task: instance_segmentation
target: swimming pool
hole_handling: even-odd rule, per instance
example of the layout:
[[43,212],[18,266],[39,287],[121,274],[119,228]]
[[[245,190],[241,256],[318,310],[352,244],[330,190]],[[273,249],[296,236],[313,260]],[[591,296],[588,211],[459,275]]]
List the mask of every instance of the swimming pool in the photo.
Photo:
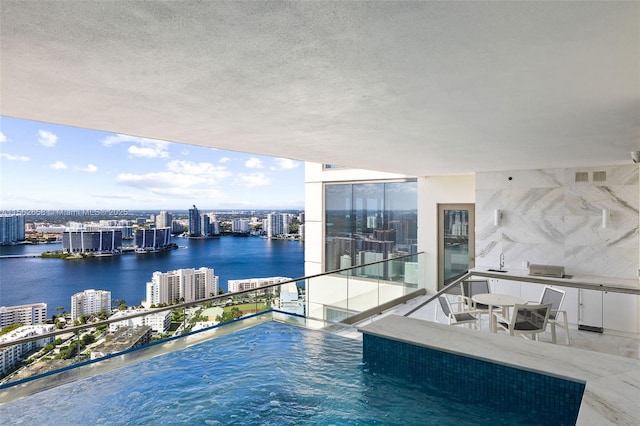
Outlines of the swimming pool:
[[362,341],[275,321],[271,321],[208,341],[88,378],[80,380],[0,405],[0,414],[3,424],[69,425],[74,424],[199,424],[214,425],[227,424],[296,425],[303,424],[326,425],[376,424],[393,425],[431,424],[448,425],[492,425],[535,424],[525,417],[475,406],[470,410],[466,404],[452,400],[426,385],[383,374],[373,374],[362,360]]

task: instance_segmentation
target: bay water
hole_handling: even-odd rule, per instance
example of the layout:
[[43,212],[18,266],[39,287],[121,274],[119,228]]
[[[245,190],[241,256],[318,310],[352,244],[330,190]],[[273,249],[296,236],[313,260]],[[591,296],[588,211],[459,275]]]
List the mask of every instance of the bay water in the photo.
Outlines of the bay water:
[[[64,307],[66,312],[70,312],[71,296],[86,289],[105,290],[111,291],[112,299],[125,300],[127,305],[138,305],[145,298],[147,282],[151,280],[154,271],[164,272],[184,268],[214,268],[214,275],[219,276],[219,287],[226,292],[228,280],[279,276],[298,279],[304,275],[304,242],[288,240],[271,240],[253,236],[245,237],[224,236],[219,238],[203,239],[172,238],[172,242],[178,244],[179,248],[160,253],[142,254],[126,254],[113,256],[71,260],[51,258],[0,258],[0,306],[10,306],[46,302],[47,306],[47,317],[55,316],[58,305]],[[39,254],[45,251],[62,250],[62,243],[7,246],[0,247],[0,255],[14,255]]]

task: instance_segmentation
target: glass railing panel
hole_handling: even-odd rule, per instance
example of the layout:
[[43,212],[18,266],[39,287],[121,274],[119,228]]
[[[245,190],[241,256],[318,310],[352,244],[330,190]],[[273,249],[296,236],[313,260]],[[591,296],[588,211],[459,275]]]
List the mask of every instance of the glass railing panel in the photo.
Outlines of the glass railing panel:
[[350,282],[352,274],[352,270],[344,270],[338,273],[333,273],[325,274],[307,279],[307,287],[306,291],[308,310],[308,316],[329,321],[333,321],[338,322],[350,316],[348,299]]
[[[195,302],[132,307],[115,311],[110,315],[81,318],[73,327],[71,321],[43,326],[42,338],[35,337],[35,332],[18,338],[20,347],[16,349],[0,336],[0,351],[10,348],[11,355],[19,361],[0,378],[0,385],[17,381],[54,370],[64,369],[80,363],[87,363],[116,356],[138,347],[188,336],[187,341],[192,340],[195,333],[235,320],[273,309],[309,319],[336,323],[407,294],[416,288],[416,265],[421,262],[421,254],[367,265],[363,265],[333,273],[322,274],[308,278],[236,293],[228,293]],[[409,281],[403,282],[408,275]]]

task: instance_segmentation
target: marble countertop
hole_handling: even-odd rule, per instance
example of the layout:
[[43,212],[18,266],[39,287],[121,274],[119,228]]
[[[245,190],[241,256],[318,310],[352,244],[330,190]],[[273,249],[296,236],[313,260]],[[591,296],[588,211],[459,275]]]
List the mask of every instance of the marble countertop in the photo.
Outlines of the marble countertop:
[[490,278],[542,283],[542,284],[557,285],[569,287],[576,287],[599,290],[627,293],[640,294],[640,279],[625,279],[609,277],[567,274],[567,278],[559,278],[529,275],[528,269],[503,268],[504,272],[499,272],[491,271],[492,267],[478,267],[470,270],[469,272],[476,276],[480,276]]
[[421,346],[457,353],[463,355],[473,354],[473,357],[558,376],[576,379],[586,382],[586,387],[578,417],[577,425],[598,426],[613,424],[640,425],[640,360],[627,358],[558,345],[526,340],[499,334],[492,334],[395,315],[390,315],[359,328],[361,332]]

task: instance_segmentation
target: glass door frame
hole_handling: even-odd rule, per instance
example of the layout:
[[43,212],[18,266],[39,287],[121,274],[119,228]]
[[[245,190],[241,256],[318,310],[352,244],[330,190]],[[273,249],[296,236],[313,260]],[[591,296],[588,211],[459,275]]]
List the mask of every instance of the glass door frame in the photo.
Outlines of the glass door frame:
[[475,204],[471,203],[447,203],[445,204],[438,204],[438,250],[437,256],[438,266],[438,290],[442,289],[445,285],[444,281],[445,269],[445,249],[444,245],[445,241],[444,236],[444,212],[447,210],[468,210],[468,232],[469,270],[475,266]]

